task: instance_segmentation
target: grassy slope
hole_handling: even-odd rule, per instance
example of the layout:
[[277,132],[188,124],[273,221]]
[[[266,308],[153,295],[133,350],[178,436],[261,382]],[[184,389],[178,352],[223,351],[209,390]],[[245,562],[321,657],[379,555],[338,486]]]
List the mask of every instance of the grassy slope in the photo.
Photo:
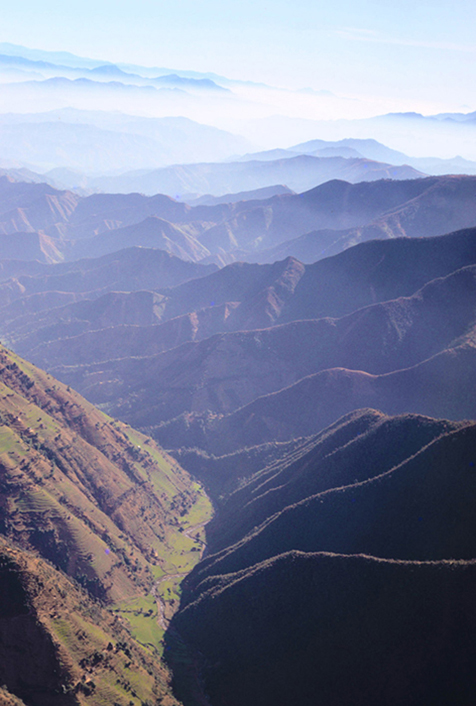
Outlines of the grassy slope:
[[[150,439],[122,423],[110,419],[68,388],[6,349],[0,348],[0,533],[22,550],[33,550],[80,583],[93,595],[101,599],[142,646],[145,654],[159,658],[164,628],[158,622],[156,598],[164,598],[164,617],[170,618],[178,604],[181,575],[189,572],[198,561],[202,547],[203,524],[211,517],[211,505],[198,484],[169,456]],[[72,611],[65,619],[47,629],[58,630],[57,640],[64,648],[82,620]],[[157,582],[166,575],[176,576],[168,581]],[[186,530],[195,526],[196,530],[189,537]],[[111,700],[91,703],[115,703]]]
[[[110,706],[115,703],[123,706],[161,703],[171,706],[177,703],[170,693],[168,672],[159,661],[132,638],[125,624],[97,602],[64,574],[36,555],[14,547],[0,538],[0,584],[4,598],[2,603],[0,676],[4,685],[4,693],[0,692],[0,703],[11,704],[23,703],[14,699],[21,698],[29,706],[58,706],[68,705]],[[28,672],[24,672],[24,659],[28,660]],[[23,655],[23,661],[18,662],[18,651]]]

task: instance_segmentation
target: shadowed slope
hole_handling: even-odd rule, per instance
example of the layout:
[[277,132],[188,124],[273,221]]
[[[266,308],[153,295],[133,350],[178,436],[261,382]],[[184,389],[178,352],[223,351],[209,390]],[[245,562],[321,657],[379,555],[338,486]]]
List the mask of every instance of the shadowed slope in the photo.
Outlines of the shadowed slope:
[[[201,655],[205,687],[213,704],[284,706],[289,703],[370,706],[432,703],[441,706],[454,702],[470,706],[476,692],[476,680],[471,666],[476,652],[476,627],[471,595],[474,590],[476,425],[411,416],[390,418],[368,409],[348,416],[292,452],[288,458],[255,474],[227,499],[210,529],[210,553],[188,578],[182,607],[172,624],[193,651]],[[169,634],[171,664],[178,653],[174,631]]]
[[[359,410],[343,417],[316,436],[310,438],[293,452],[261,471],[241,480],[241,485],[228,497],[220,503],[220,512],[211,522],[207,530],[211,548],[218,549],[234,543],[282,508],[333,488],[355,484],[386,472],[413,455],[439,436],[464,426],[467,422],[452,422],[413,415],[389,417],[373,410]],[[214,495],[213,478],[208,478],[208,486]]]
[[372,557],[314,553],[289,552],[257,565],[248,571],[228,575],[176,617],[173,625],[206,661],[203,667],[205,686],[213,705],[248,706],[282,706],[292,703],[314,706],[317,702],[330,706],[397,706],[446,705],[472,706],[476,687],[473,667],[476,625],[472,599],[476,586],[475,561],[427,563],[378,560]]
[[409,239],[377,240],[360,244],[334,256],[306,266],[306,270],[297,287],[294,296],[283,313],[282,320],[292,320],[298,318],[319,318],[325,316],[342,316],[365,306],[403,296],[409,296],[433,279],[445,276],[462,267],[476,263],[476,229],[469,229],[438,237]]
[[[241,570],[289,550],[326,551],[351,554],[364,553],[386,558],[414,560],[470,559],[476,554],[474,509],[476,490],[474,471],[476,460],[476,425],[472,424],[443,435],[389,471],[380,465],[371,466],[372,477],[368,480],[307,497],[297,503],[283,506],[277,511],[271,508],[267,519],[240,541],[215,555],[209,555],[189,578],[189,586],[196,589],[205,579]],[[320,472],[318,463],[314,472]]]

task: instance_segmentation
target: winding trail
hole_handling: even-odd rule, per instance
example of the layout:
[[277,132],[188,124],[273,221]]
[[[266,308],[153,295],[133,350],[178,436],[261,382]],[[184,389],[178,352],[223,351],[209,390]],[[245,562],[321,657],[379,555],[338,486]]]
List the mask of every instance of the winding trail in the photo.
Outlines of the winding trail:
[[[190,572],[188,571],[184,572],[171,574],[166,574],[156,581],[152,590],[156,603],[158,612],[157,619],[160,626],[163,630],[166,630],[169,622],[165,616],[165,602],[159,594],[159,586],[163,583],[169,580],[184,577]],[[208,520],[183,530],[183,534],[193,541],[203,546],[200,555],[201,559],[206,548],[206,542],[193,534],[202,529],[209,521]]]
[[[209,519],[205,521],[189,528],[184,530],[184,534],[190,539],[202,545],[203,548],[206,548],[206,542],[196,536],[192,536],[192,533],[205,527],[209,523]],[[199,557],[202,558],[203,554]]]
[[157,620],[160,626],[164,630],[166,630],[168,626],[168,622],[165,616],[165,602],[159,594],[158,589],[161,583],[169,580],[186,576],[188,572],[172,574],[167,574],[162,577],[154,584],[153,591],[158,611]]

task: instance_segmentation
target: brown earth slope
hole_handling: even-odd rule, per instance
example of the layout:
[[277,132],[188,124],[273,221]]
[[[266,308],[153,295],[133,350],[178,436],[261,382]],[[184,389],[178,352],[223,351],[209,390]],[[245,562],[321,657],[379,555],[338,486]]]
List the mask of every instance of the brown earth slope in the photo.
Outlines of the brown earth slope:
[[[200,487],[179,465],[150,439],[119,422],[115,422],[46,373],[1,346],[0,351],[0,593],[0,679],[10,693],[19,697],[28,706],[92,704],[103,706],[141,706],[145,703],[176,703],[169,693],[167,672],[160,661],[164,629],[177,604],[177,584],[197,561],[203,548],[202,527],[212,514],[210,504]],[[25,660],[30,664],[28,674],[24,674]]]
[[26,549],[34,548],[84,585],[95,595],[111,603],[132,598],[150,590],[156,572],[165,570],[171,562],[176,544],[180,538],[179,529],[201,498],[198,488],[176,463],[151,441],[129,428],[106,417],[74,392],[38,369],[2,348],[0,352],[1,375],[0,428],[2,474],[1,479],[1,532]]
[[158,659],[148,652],[132,637],[124,624],[88,596],[86,592],[47,562],[29,552],[22,551],[0,537],[0,592],[2,596],[0,611],[0,677],[3,686],[0,690],[0,703],[5,706],[126,706],[159,702],[172,706],[178,703],[171,694],[169,673]]

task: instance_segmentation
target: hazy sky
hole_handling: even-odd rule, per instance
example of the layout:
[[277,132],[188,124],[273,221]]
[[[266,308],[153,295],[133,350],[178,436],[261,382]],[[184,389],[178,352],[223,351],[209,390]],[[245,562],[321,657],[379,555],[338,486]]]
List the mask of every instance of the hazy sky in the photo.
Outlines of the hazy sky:
[[228,76],[295,88],[310,87],[350,95],[380,95],[411,102],[446,105],[448,110],[476,109],[473,97],[476,54],[476,3],[472,0],[328,0],[227,0],[134,0],[84,0],[74,3],[55,0],[24,0],[20,3],[3,3],[0,40],[48,50],[68,50],[74,53],[108,60],[220,73]]

